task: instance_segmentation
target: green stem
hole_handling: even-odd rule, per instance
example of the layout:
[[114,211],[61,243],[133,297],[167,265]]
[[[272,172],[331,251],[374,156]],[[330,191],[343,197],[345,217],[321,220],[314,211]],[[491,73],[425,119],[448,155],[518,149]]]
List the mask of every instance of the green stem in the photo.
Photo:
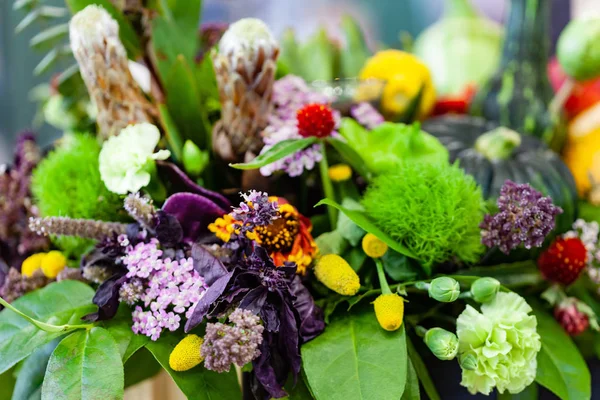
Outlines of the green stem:
[[[319,164],[322,184],[325,197],[330,200],[335,201],[335,196],[334,192],[333,185],[329,176],[329,167],[327,159],[325,143],[323,142],[321,143],[322,155],[322,159]],[[337,210],[333,207],[327,207],[328,211],[329,218],[330,224],[330,229],[333,230],[337,227]]]
[[377,259],[374,259],[377,269],[378,276],[381,288],[382,294],[391,294],[392,292],[387,282],[383,268],[382,262],[379,258],[375,258]]
[[17,309],[1,297],[0,298],[0,304],[6,308],[14,312],[22,317],[40,329],[47,332],[52,333],[57,333],[62,332],[67,333],[79,329],[90,329],[94,326],[92,324],[72,325],[63,325],[59,326],[45,323],[32,318]]

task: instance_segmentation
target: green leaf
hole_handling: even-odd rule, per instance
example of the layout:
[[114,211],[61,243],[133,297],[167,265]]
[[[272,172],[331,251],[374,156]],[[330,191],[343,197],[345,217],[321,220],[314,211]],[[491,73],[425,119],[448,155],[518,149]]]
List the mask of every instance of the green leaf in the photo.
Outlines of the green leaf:
[[341,68],[343,77],[350,78],[358,76],[366,61],[370,57],[371,53],[367,45],[363,32],[355,19],[348,15],[344,15],[341,21],[341,28],[344,34],[346,46],[341,52]]
[[165,135],[169,150],[170,150],[175,160],[181,160],[184,143],[180,133],[174,121],[169,112],[167,106],[163,104],[159,104],[158,107],[159,116],[161,124],[165,131]]
[[39,399],[41,396],[42,385],[50,357],[60,340],[56,339],[34,351],[22,364],[18,374],[17,379],[12,398],[12,400],[30,400]]
[[408,358],[407,363],[407,374],[406,385],[405,390],[402,397],[403,400],[407,400],[420,399],[420,395],[419,380],[415,369],[410,358]]
[[317,138],[312,137],[301,139],[291,139],[282,141],[277,143],[264,153],[258,155],[255,159],[248,163],[244,163],[230,164],[231,167],[238,169],[245,170],[256,169],[272,163],[297,152],[317,142]]
[[[13,391],[15,384],[14,370],[12,369],[7,371],[0,375],[0,400],[11,400],[11,395]],[[20,400],[28,400],[26,399],[17,399]]]
[[197,36],[195,32],[190,36],[184,26],[179,26],[171,19],[165,16],[158,16],[153,21],[153,30],[151,46],[152,54],[160,76],[162,84],[166,83],[172,67],[177,60],[178,56],[182,55],[189,65],[195,65],[194,61],[197,49]]
[[497,393],[497,400],[538,400],[538,385],[534,382],[526,388],[521,392],[517,394],[510,394],[507,390],[503,394]]
[[[352,246],[356,246],[360,243],[366,232],[356,224],[347,216],[342,213],[338,217],[337,227],[336,229]],[[363,209],[360,203],[349,198],[343,198],[341,206],[345,208],[345,209],[362,211]]]
[[138,37],[133,27],[121,12],[112,4],[110,0],[65,0],[73,15],[74,14],[82,10],[91,4],[101,5],[118,23],[119,27],[119,35],[122,42],[127,51],[129,58],[134,60],[141,52],[141,45]]
[[111,320],[102,322],[101,326],[106,329],[113,338],[119,350],[123,363],[124,363],[135,353],[149,342],[149,338],[144,335],[139,335],[134,333],[131,328],[132,324],[133,324],[131,311],[126,305],[121,304],[115,317]]
[[582,400],[591,398],[591,379],[589,370],[585,361],[576,346],[555,319],[543,309],[536,300],[528,299],[528,303],[533,307],[538,324],[537,331],[541,335],[542,347],[537,357],[537,371],[536,382],[545,387],[564,400]]
[[196,34],[200,24],[202,3],[202,0],[167,0],[169,10],[168,11],[170,21],[178,25],[182,29],[193,34]]
[[[332,200],[328,199],[324,199],[315,205],[315,207],[322,205],[327,205],[335,208],[347,216],[357,225],[361,228],[377,237],[384,242],[390,247],[400,253],[408,257],[414,258],[414,256],[410,250],[403,245],[399,243],[382,231],[371,221],[369,219],[363,211],[346,209]],[[425,271],[430,274],[430,270]]]
[[366,307],[360,314],[348,313],[332,321],[321,335],[302,346],[303,367],[307,377],[309,386],[317,400],[357,400],[362,399],[399,400],[404,392],[407,373],[407,353],[404,326],[396,332],[385,331],[379,326],[371,307]]
[[68,35],[69,31],[69,26],[68,22],[63,24],[59,24],[45,30],[44,30],[32,37],[29,43],[31,47],[35,49],[50,48],[54,47],[64,38]]
[[396,282],[412,281],[418,278],[420,271],[420,266],[415,260],[407,257],[393,250],[388,250],[382,258],[382,262],[385,272]]
[[196,84],[194,75],[189,65],[183,55],[179,55],[171,67],[168,75],[165,81],[166,99],[166,103],[170,114],[184,140],[190,140],[196,144],[199,148],[206,148],[207,136],[211,133],[206,130],[204,110],[200,101],[200,97],[196,89]]
[[117,345],[106,329],[95,327],[90,330],[82,330],[72,333],[60,342],[50,357],[42,388],[42,400],[69,399],[77,400],[114,399],[122,399],[124,392],[124,369]]
[[[299,45],[296,40],[294,30],[288,27],[284,32],[280,41],[281,52],[280,54],[279,61],[285,65],[289,69],[289,73],[297,76],[304,77],[304,61],[301,57],[299,49]],[[279,73],[279,66],[278,71]]]
[[153,377],[159,373],[162,369],[162,367],[147,349],[143,348],[133,354],[125,364],[124,368],[125,376],[125,388],[132,386],[145,380]]
[[317,246],[321,255],[334,254],[339,255],[345,251],[348,246],[347,242],[338,230],[330,232],[326,232],[322,234],[315,239]]
[[364,161],[358,152],[345,142],[341,140],[336,138],[331,137],[327,138],[327,142],[333,146],[334,148],[340,155],[352,168],[354,170],[366,180],[370,180],[372,175],[369,170],[368,170]]
[[430,400],[440,400],[440,397],[434,384],[429,374],[428,369],[409,337],[407,335],[407,344],[408,354],[417,375],[426,393]]
[[531,260],[490,266],[475,267],[456,272],[459,274],[463,274],[471,276],[477,276],[492,277],[498,280],[505,286],[514,288],[523,287],[530,287],[539,284],[543,280],[535,262]]
[[[93,289],[81,282],[67,280],[51,284],[42,289],[30,293],[16,300],[12,305],[25,314],[39,321],[55,325],[73,324],[80,323],[80,318],[95,310],[92,300],[94,293]],[[50,333],[42,331],[20,316],[10,310],[6,309],[0,312],[0,373],[4,372],[29,355],[36,349],[58,337],[62,336],[65,332],[58,332]]]
[[240,398],[241,395],[235,371],[233,369],[229,372],[220,374],[206,369],[201,365],[188,371],[182,372],[177,372],[172,370],[169,365],[169,357],[172,351],[179,342],[184,336],[180,334],[163,332],[159,341],[153,342],[149,342],[146,347],[169,374],[189,400],[228,400]]
[[305,81],[310,82],[317,80],[331,81],[334,77],[334,70],[335,56],[333,51],[333,47],[328,37],[326,29],[322,27],[313,35],[307,41],[300,49],[300,57],[306,65],[303,69]]

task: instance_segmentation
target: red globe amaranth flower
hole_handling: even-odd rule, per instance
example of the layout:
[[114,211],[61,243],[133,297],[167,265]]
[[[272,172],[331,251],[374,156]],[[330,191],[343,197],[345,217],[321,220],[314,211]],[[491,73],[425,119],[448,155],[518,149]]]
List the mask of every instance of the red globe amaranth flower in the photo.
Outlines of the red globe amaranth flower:
[[335,127],[335,121],[331,108],[323,104],[313,103],[305,106],[297,111],[298,133],[304,137],[310,137],[312,136],[322,138],[330,135],[333,131]]
[[565,285],[573,283],[579,276],[585,267],[587,259],[587,251],[582,241],[578,238],[566,238],[558,237],[552,243],[548,249],[541,254],[537,261],[538,267],[545,279]]
[[554,313],[555,318],[569,335],[574,336],[581,334],[588,328],[590,324],[588,315],[580,311],[574,301],[567,301],[555,308]]

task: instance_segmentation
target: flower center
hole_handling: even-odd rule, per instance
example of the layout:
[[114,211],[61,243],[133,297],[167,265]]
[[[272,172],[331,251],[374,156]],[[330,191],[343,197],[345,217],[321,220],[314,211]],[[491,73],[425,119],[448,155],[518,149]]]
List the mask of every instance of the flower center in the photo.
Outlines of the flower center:
[[295,239],[299,231],[299,221],[296,215],[290,212],[282,212],[281,217],[275,220],[269,225],[256,227],[255,232],[262,246],[270,252],[281,252],[283,253],[291,251]]

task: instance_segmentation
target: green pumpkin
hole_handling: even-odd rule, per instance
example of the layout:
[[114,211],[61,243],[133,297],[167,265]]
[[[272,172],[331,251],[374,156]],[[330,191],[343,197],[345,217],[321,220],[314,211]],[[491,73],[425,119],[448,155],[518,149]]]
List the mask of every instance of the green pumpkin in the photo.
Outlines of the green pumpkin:
[[422,129],[439,139],[449,152],[451,162],[459,161],[460,165],[468,174],[472,175],[482,188],[484,197],[492,202],[498,197],[502,186],[507,179],[519,183],[528,183],[546,196],[550,196],[555,204],[561,207],[564,212],[557,217],[555,233],[562,233],[570,229],[577,216],[577,192],[574,180],[569,170],[557,154],[537,138],[520,134],[514,131],[477,117],[447,115],[424,121]]
[[548,109],[554,94],[547,76],[547,66],[549,58],[549,25],[551,0],[511,0],[501,64],[496,73],[476,95],[469,113],[498,123],[521,133],[539,138],[548,144],[556,151],[560,151],[566,136],[566,126],[560,112],[554,112]]

